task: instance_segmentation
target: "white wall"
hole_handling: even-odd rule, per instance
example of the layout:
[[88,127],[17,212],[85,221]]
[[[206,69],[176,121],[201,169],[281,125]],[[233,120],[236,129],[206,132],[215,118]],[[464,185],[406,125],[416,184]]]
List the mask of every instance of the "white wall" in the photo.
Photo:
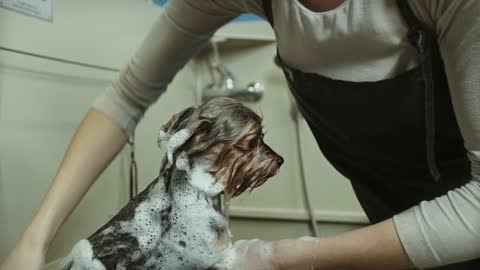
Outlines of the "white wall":
[[[0,51],[0,260],[7,254],[31,219],[56,171],[70,138],[92,101],[109,84],[115,73],[72,66]],[[290,112],[290,99],[282,74],[271,61],[276,48],[267,23],[257,23],[253,25],[230,25],[219,31],[217,37],[229,37],[220,47],[222,58],[243,85],[251,81],[260,81],[266,85],[266,95],[260,103],[250,105],[256,110],[263,113],[265,126],[270,130],[265,140],[285,158],[286,162],[279,175],[251,194],[234,201],[232,207],[232,230],[237,238],[257,237],[271,239],[309,234],[306,218],[305,205],[301,186],[294,126]],[[0,9],[0,45],[26,51],[93,64],[120,68],[134,52],[160,11],[143,1],[121,0],[85,1],[63,0],[55,2],[53,24]],[[304,135],[309,182],[313,191],[315,210],[323,235],[333,234],[354,228],[365,222],[365,218],[346,180],[335,172],[325,161],[318,149],[311,134],[305,128]],[[126,155],[122,154],[100,178],[56,237],[48,254],[48,261],[62,257],[79,238],[87,236],[118,210],[127,200],[127,184],[125,174]],[[157,129],[174,113],[195,102],[196,77],[192,70],[201,75],[201,85],[208,82],[205,69],[205,60],[201,55],[195,65],[190,64],[176,77],[169,90],[149,111],[137,131],[137,151],[142,189],[155,177],[158,170],[160,154],[156,146]]]

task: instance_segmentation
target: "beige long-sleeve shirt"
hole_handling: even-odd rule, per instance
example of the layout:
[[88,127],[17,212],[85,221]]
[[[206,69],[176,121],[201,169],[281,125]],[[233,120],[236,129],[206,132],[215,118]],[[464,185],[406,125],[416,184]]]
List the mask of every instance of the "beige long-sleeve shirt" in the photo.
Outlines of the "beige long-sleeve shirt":
[[[480,50],[480,0],[408,0],[417,18],[436,32],[447,75],[454,107],[472,166],[472,180],[465,185],[431,201],[426,201],[394,217],[397,232],[409,257],[418,268],[432,267],[480,257]],[[320,74],[337,79],[356,81],[369,81],[390,78],[417,65],[417,54],[407,40],[407,28],[394,0],[347,0],[340,6],[328,12],[314,12],[306,8],[297,0],[273,1],[273,13],[275,20],[275,33],[280,54],[286,63],[301,70]],[[93,105],[96,109],[105,113],[131,134],[147,108],[158,99],[178,71],[207,42],[217,29],[242,13],[252,13],[265,18],[261,0],[170,0],[139,50],[112,85]]]

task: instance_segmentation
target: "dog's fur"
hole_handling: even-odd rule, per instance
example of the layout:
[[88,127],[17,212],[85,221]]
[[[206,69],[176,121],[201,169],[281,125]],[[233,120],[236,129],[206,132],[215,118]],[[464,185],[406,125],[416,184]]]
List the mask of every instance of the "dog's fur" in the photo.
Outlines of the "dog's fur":
[[225,257],[231,245],[231,237],[228,225],[221,211],[219,194],[224,193],[225,197],[232,198],[261,185],[270,177],[276,174],[284,160],[264,143],[260,117],[237,101],[227,98],[215,98],[197,108],[190,107],[175,115],[160,129],[159,144],[165,142],[166,153],[161,165],[160,175],[146,189],[133,199],[115,216],[106,224],[87,239],[81,240],[75,246],[59,268],[63,270],[104,269],[189,269],[221,269],[220,261],[226,261]]

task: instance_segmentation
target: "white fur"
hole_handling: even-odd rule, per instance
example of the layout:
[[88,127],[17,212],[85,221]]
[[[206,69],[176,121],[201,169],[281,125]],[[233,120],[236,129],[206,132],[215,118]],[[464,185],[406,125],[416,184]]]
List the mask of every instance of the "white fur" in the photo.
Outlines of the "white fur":
[[186,172],[190,175],[189,180],[191,185],[204,192],[208,197],[213,197],[217,195],[223,191],[224,187],[222,183],[216,181],[214,177],[209,173],[205,170],[210,166],[204,163],[200,162],[191,169],[193,170]]

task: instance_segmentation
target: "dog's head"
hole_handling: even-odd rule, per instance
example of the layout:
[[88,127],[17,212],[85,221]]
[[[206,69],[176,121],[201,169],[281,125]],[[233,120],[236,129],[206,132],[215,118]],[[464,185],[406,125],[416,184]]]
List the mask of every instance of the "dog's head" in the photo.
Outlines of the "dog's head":
[[251,190],[263,184],[270,177],[276,174],[283,162],[283,158],[272,150],[263,140],[261,118],[251,110],[234,99],[226,98],[215,98],[196,108],[192,106],[174,115],[161,129],[159,135],[159,144],[166,141],[166,168],[174,166],[178,169],[201,174],[207,174],[211,177],[198,177],[203,183],[194,183],[198,187],[206,188],[212,196],[222,192],[228,197],[235,197],[247,190]]

